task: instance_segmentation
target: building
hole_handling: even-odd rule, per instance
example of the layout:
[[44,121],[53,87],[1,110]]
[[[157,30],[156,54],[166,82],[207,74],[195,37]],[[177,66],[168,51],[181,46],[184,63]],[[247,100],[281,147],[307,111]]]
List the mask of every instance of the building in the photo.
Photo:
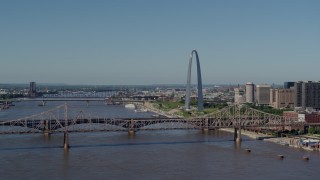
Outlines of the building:
[[271,86],[266,84],[262,84],[264,85],[256,85],[256,103],[259,105],[269,105],[270,99],[270,92]]
[[241,104],[245,102],[245,93],[244,89],[240,88],[234,88],[235,95],[234,98],[234,103],[237,104]]
[[304,113],[300,113],[295,111],[284,111],[283,114],[283,118],[284,116],[285,120],[291,121],[306,122],[306,117],[307,119],[308,114]]
[[302,109],[302,83],[304,82],[296,82],[294,85],[294,94],[295,92],[294,96],[295,100],[294,99],[295,105],[295,107],[301,107]]
[[34,82],[30,82],[29,90],[28,95],[30,97],[36,97],[37,96],[36,87],[36,83]]
[[292,88],[290,89],[270,89],[270,103],[269,101],[270,106],[271,106],[276,109],[289,108],[294,108],[294,89]]
[[247,84],[246,82],[246,103],[254,103],[254,84],[252,82],[248,82]]
[[310,114],[306,114],[305,117],[305,121],[310,124],[313,124],[320,125],[320,114],[318,113],[312,113]]
[[304,110],[307,108],[312,108],[318,110],[320,110],[320,82],[314,82],[310,81],[306,82],[303,82],[299,81],[301,82],[297,82],[294,84],[294,88],[295,94],[294,93],[295,101],[295,107],[300,107]]
[[[301,113],[294,111],[284,111],[283,114],[284,120],[287,121],[288,121],[305,122],[307,115],[308,114]],[[291,125],[289,126],[284,126],[284,129],[289,130],[304,130],[304,126],[302,125],[297,125],[293,126]]]
[[284,89],[288,89],[292,87],[294,87],[294,83],[296,82],[284,82]]
[[284,111],[283,114],[283,116],[285,119],[298,120],[299,113],[295,111]]

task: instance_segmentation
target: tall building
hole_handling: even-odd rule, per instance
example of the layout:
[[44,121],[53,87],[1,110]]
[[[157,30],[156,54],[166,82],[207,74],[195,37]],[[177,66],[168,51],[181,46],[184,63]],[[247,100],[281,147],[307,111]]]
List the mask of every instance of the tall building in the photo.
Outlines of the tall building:
[[254,103],[254,84],[252,82],[248,82],[247,84],[246,82],[246,103]]
[[235,104],[241,104],[245,102],[245,93],[244,89],[240,88],[234,88],[235,96],[234,95],[234,100]]
[[28,95],[30,97],[36,97],[37,92],[36,91],[36,83],[34,82],[30,82],[29,90]]
[[296,83],[295,83],[294,87],[295,93],[295,107],[302,107],[303,111],[304,110],[307,108],[312,108],[318,110],[320,110],[320,82],[312,82],[314,81],[302,82],[301,81]]
[[303,83],[301,80],[300,82],[296,82],[294,85],[294,94],[295,92],[294,96],[295,100],[294,99],[295,107],[302,107],[302,83]]
[[271,85],[263,84],[265,85],[256,85],[256,103],[259,105],[269,105],[270,99],[270,93]]
[[284,82],[284,89],[288,89],[292,87],[294,87],[294,83],[296,82]]
[[294,108],[294,89],[292,88],[288,89],[270,89],[270,106],[271,106],[276,109],[287,108]]

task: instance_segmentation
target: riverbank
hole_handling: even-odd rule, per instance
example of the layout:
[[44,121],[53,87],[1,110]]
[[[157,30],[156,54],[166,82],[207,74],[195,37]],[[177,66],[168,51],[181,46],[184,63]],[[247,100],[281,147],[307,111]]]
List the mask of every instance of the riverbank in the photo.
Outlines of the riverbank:
[[143,107],[149,111],[150,112],[152,112],[161,116],[163,116],[169,118],[174,118],[177,117],[173,114],[175,113],[168,113],[159,109],[154,108],[152,104],[153,103],[147,102],[145,102],[143,106]]
[[310,138],[292,137],[279,137],[277,138],[265,139],[265,141],[276,143],[281,145],[290,146],[288,147],[303,149],[309,151],[315,151],[320,152],[320,141]]
[[[318,141],[314,138],[310,137],[276,137],[269,135],[264,134],[245,130],[241,130],[241,135],[243,135],[253,139],[262,140],[269,142],[275,143],[281,145],[288,146],[293,148],[297,148],[309,151],[315,151],[320,152],[320,141],[316,142]],[[227,132],[234,133],[234,129],[232,128],[222,128],[218,130]]]

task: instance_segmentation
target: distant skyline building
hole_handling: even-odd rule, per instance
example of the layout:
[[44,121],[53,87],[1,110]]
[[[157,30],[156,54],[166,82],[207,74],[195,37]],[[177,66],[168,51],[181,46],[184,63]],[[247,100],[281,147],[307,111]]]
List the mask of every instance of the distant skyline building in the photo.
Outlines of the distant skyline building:
[[288,89],[292,87],[293,89],[295,82],[284,82],[284,89]]
[[296,82],[294,85],[294,94],[295,92],[294,97],[295,95],[294,99],[295,98],[294,102],[295,100],[295,107],[302,107],[302,83],[304,82],[300,81],[302,82]]
[[254,103],[254,84],[251,82],[247,82],[245,88],[246,86],[246,103]]
[[271,85],[265,84],[261,84],[263,85],[256,85],[256,103],[259,105],[269,105],[270,99],[270,93]]
[[191,54],[190,55],[188,70],[187,79],[186,95],[185,102],[185,109],[188,110],[190,109],[190,104],[191,86],[191,71],[193,55],[194,54],[196,55],[197,69],[197,74],[198,92],[198,110],[201,111],[203,110],[203,98],[202,85],[201,70],[200,65],[199,58],[198,54],[196,50],[192,50]]
[[31,97],[36,97],[37,93],[36,88],[36,82],[30,82],[28,96]]
[[234,103],[237,104],[241,104],[245,102],[245,90],[241,88],[234,88],[235,95],[234,98]]
[[270,106],[276,109],[287,108],[294,108],[294,89],[292,88],[288,89],[270,89],[270,103],[269,101]]
[[304,110],[307,108],[312,108],[318,110],[320,110],[320,82],[309,81],[305,82],[299,81],[301,82],[297,82],[294,84],[295,96],[295,107],[300,107]]

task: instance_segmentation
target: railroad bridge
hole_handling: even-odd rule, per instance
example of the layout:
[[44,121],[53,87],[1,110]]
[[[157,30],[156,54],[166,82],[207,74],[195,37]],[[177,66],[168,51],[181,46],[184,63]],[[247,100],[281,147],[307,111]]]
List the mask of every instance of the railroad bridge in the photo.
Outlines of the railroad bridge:
[[69,113],[72,117],[68,116],[68,104],[63,104],[52,109],[38,114],[14,120],[9,120],[0,122],[0,134],[14,134],[37,133],[42,133],[46,135],[54,133],[64,133],[64,149],[67,150],[69,148],[68,133],[75,132],[87,132],[110,131],[127,131],[129,135],[134,135],[136,131],[151,130],[163,130],[186,129],[198,129],[207,132],[212,129],[223,128],[235,128],[234,137],[235,141],[240,142],[241,140],[241,129],[246,128],[254,128],[279,129],[283,130],[287,127],[297,127],[302,128],[307,125],[297,119],[288,118],[263,112],[246,106],[235,105],[226,107],[213,113],[203,116],[187,118],[112,118],[104,118],[92,117],[90,114],[83,111]]
[[197,129],[206,131],[211,129],[220,128],[271,128],[284,129],[287,127],[301,127],[305,126],[304,122],[301,122],[297,119],[288,118],[263,112],[246,106],[235,105],[226,107],[213,113],[203,116],[187,118],[115,118],[103,118],[93,117],[88,113],[82,111],[70,113],[69,114],[73,114],[72,117],[68,117],[68,104],[63,104],[45,112],[38,114],[22,118],[0,122],[0,134],[12,134],[35,133],[48,133],[71,132],[110,131],[127,131],[132,133],[137,131],[146,130],[159,130],[182,129]]

